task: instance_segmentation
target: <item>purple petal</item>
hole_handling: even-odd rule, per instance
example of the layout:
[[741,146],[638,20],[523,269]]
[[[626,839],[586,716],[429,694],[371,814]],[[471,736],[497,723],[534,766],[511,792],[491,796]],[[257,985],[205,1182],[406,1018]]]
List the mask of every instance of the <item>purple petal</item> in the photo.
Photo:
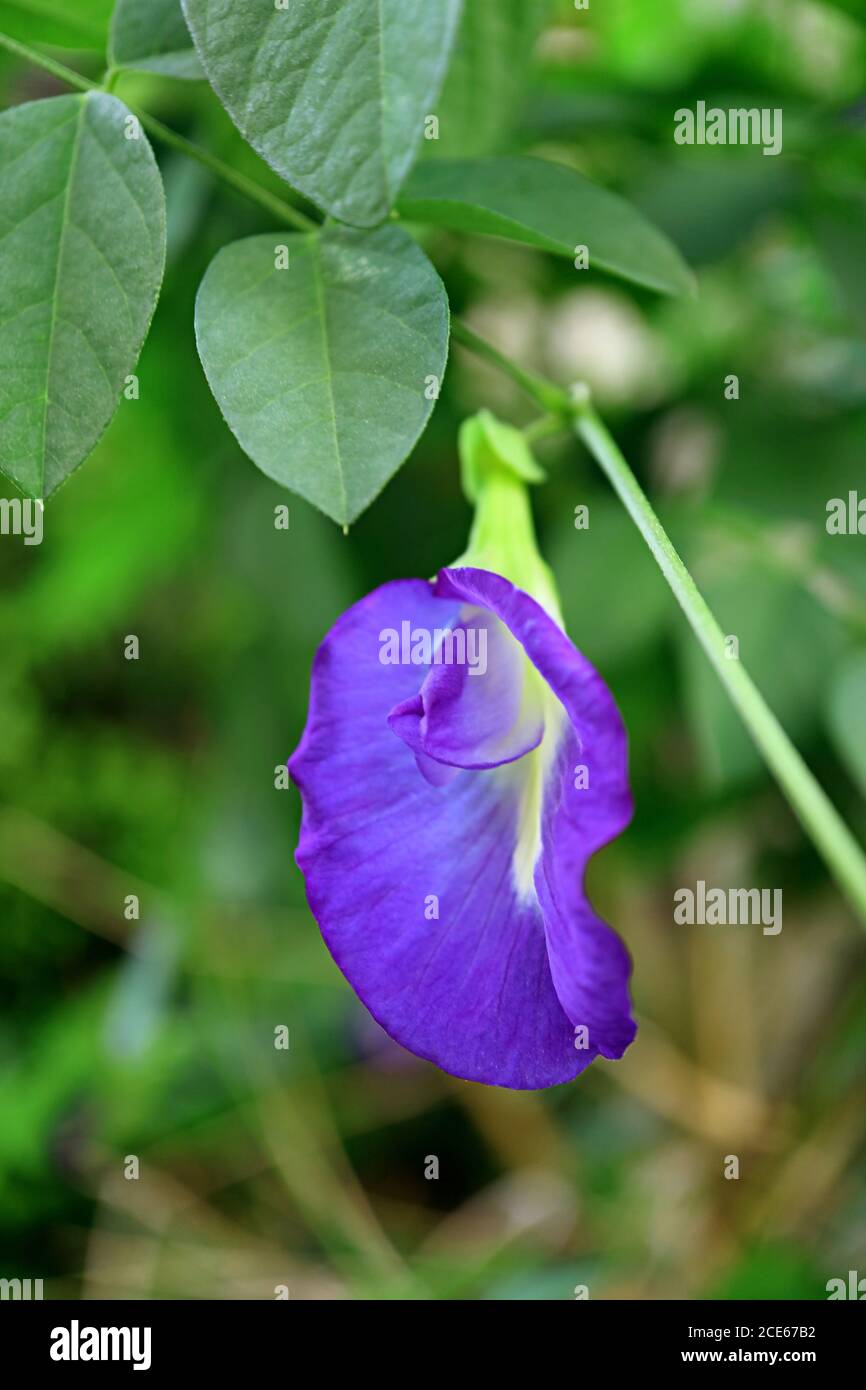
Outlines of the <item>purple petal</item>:
[[389,715],[390,728],[416,753],[421,771],[439,786],[453,778],[429,768],[429,759],[452,768],[487,770],[518,759],[540,744],[545,729],[539,713],[526,706],[523,673],[524,661],[519,643],[492,613],[478,609],[456,624],[452,631],[464,638],[463,646],[476,660],[432,665],[419,693],[395,706]]
[[[619,1056],[634,1035],[627,994],[628,956],[614,934],[594,915],[585,897],[582,877],[588,856],[625,826],[630,814],[624,730],[611,696],[596,673],[541,607],[498,575],[467,569],[442,572],[435,586],[414,579],[385,585],[348,611],[325,638],[314,663],[308,726],[289,767],[303,795],[304,813],[298,857],[313,914],[337,963],[378,1022],[404,1047],[460,1077],[522,1089],[548,1086],[574,1078],[596,1055]],[[513,701],[503,689],[488,712],[476,704],[482,677],[453,678],[456,668],[381,664],[379,634],[406,621],[431,631],[466,621],[465,608],[486,610],[508,628],[562,705],[537,752],[491,771],[457,770],[446,785],[433,785],[418,773],[415,756],[442,767],[428,752],[471,759],[516,727]],[[527,891],[514,870],[526,771],[541,757],[548,759],[538,820],[538,855]],[[582,763],[589,769],[589,787],[574,790],[574,768]],[[575,1046],[577,1027],[588,1029],[588,1046]],[[498,630],[495,650],[508,651]]]
[[[629,957],[618,937],[594,914],[586,898],[583,879],[586,864],[593,853],[621,833],[631,819],[633,807],[628,783],[627,736],[613,698],[598,673],[535,603],[500,577],[477,571],[443,571],[436,589],[445,596],[458,595],[467,601],[494,606],[565,707],[571,725],[558,753],[556,769],[548,784],[542,823],[542,851],[533,876],[544,919],[551,970],[558,996],[573,1025],[585,1025],[601,1056],[619,1058],[636,1034],[628,999]],[[580,790],[575,789],[576,771],[584,766],[590,785]]]

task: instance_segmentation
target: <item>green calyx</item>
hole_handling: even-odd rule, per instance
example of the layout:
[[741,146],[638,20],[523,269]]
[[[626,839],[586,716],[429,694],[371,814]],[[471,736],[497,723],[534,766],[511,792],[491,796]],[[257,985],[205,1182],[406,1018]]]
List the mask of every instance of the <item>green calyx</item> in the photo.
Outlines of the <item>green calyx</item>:
[[485,410],[463,422],[458,436],[462,486],[467,497],[476,509],[467,549],[455,565],[484,569],[500,574],[539,602],[559,625],[563,625],[558,597],[552,573],[539,553],[526,484],[543,481],[546,476],[534,458],[523,433],[499,420]]

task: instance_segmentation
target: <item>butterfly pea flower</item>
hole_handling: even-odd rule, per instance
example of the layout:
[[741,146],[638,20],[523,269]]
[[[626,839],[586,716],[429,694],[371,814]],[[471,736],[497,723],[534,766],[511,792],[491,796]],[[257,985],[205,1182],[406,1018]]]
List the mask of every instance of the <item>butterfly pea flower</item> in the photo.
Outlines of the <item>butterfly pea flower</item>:
[[620,1058],[636,1033],[628,998],[629,956],[617,935],[594,913],[583,879],[590,856],[624,829],[632,814],[625,729],[609,689],[565,633],[554,581],[536,546],[526,485],[541,476],[522,434],[484,412],[463,424],[460,441],[463,484],[476,514],[464,556],[429,581],[413,578],[386,583],[348,610],[325,637],[313,663],[308,724],[288,766],[304,802],[297,858],[313,915],[337,964],[373,1017],[396,1042],[459,1078],[517,1089],[537,1089],[572,1080],[597,1057]]

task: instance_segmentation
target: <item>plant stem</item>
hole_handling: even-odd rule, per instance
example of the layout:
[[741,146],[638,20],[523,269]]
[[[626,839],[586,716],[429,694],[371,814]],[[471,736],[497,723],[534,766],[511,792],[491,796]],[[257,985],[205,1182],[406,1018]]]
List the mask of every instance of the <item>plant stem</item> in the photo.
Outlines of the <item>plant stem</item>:
[[146,113],[142,113],[130,106],[130,110],[137,116],[145,130],[163,143],[203,165],[225,184],[236,192],[256,203],[278,219],[301,231],[316,231],[319,224],[284,200],[264,188],[254,180],[239,172],[205,149],[188,140]]
[[566,418],[572,417],[576,405],[566,391],[552,383],[525,371],[475,332],[462,320],[455,318],[452,322],[452,335],[454,339],[494,365],[509,376],[547,412]]
[[641,533],[726,690],[794,810],[861,920],[866,924],[866,856],[740,662],[727,656],[724,634],[668,536],[613,437],[594,409],[584,402],[576,410],[573,427],[607,477]]
[[62,81],[83,91],[97,90],[99,85],[48,56],[0,32],[0,46],[27,62],[41,67]]
[[[188,140],[147,113],[128,105],[129,110],[137,117],[143,129],[155,138],[204,166],[225,184],[236,192],[256,203],[276,218],[302,231],[316,230],[318,224],[298,209],[224,162],[208,151]],[[41,67],[63,82],[84,92],[104,90],[101,86],[44,54],[0,32],[0,46],[26,61]]]
[[569,427],[569,421],[560,413],[547,413],[530,422],[522,431],[526,440],[530,445],[540,440],[562,432]]

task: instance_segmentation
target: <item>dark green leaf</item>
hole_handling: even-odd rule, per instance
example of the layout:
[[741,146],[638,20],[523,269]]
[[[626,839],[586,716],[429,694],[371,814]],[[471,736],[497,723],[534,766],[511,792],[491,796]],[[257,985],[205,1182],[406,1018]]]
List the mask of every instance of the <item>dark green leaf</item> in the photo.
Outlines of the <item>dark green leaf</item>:
[[28,496],[49,496],[88,455],[115,411],[126,376],[133,371],[156,304],[165,258],[165,212],[161,179],[148,142],[125,105],[103,92],[54,98],[21,106],[0,115],[0,467]]
[[294,0],[281,10],[268,0],[184,0],[185,14],[210,81],[243,136],[284,179],[331,214],[361,227],[381,222],[391,208],[423,134],[424,117],[432,112],[446,69],[460,8],[458,0]]
[[202,79],[204,73],[185,22],[180,0],[150,0],[144,5],[141,0],[117,0],[111,26],[109,45],[109,59],[114,67],[148,71],[183,79]]
[[[410,452],[432,411],[447,356],[449,315],[444,287],[429,261],[404,230],[390,226],[368,234],[338,227],[311,234],[253,237],[222,249],[207,271],[197,299],[196,326],[199,351],[212,391],[240,444],[263,472],[306,498],[335,520],[347,525],[365,509]],[[281,246],[290,254],[289,269],[275,269]]]
[[474,160],[437,160],[420,163],[412,172],[397,207],[405,219],[438,225],[464,232],[499,236],[574,259],[577,246],[588,247],[590,268],[603,270],[657,291],[676,294],[693,292],[693,276],[672,243],[624,199],[594,184],[567,167],[538,159],[505,157]]

